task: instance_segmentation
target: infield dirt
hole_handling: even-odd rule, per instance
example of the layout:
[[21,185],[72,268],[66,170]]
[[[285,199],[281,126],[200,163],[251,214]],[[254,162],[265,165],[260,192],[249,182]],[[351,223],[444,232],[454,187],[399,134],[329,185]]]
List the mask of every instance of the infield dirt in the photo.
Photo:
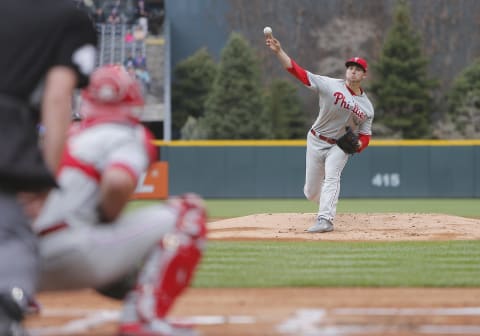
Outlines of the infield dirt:
[[442,214],[384,213],[358,214],[338,214],[335,220],[333,232],[321,234],[314,234],[304,231],[315,222],[315,214],[295,213],[275,213],[271,214],[259,214],[215,221],[209,224],[209,239],[264,239],[287,240],[355,241],[408,241],[447,240],[473,240],[480,239],[480,220]]
[[[195,323],[200,335],[209,336],[289,335],[302,336],[356,336],[387,335],[391,336],[442,335],[480,335],[480,288],[318,288],[218,289],[190,288],[178,299],[169,317]],[[338,214],[335,223],[335,231],[324,234],[312,234],[305,232],[315,219],[315,214],[286,213],[282,214],[262,214],[230,219],[216,220],[209,223],[209,238],[213,240],[257,240],[261,239],[280,240],[364,241],[480,240],[480,220],[439,214]],[[33,336],[60,335],[93,336],[116,336],[116,323],[121,305],[116,301],[100,296],[90,289],[72,292],[42,293],[37,296],[43,307],[40,314],[27,317],[26,324]]]

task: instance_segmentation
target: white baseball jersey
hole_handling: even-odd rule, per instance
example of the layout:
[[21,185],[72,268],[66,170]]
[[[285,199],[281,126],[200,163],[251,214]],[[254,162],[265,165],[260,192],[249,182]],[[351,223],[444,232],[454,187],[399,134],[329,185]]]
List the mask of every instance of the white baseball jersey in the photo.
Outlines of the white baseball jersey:
[[41,214],[33,224],[34,231],[39,235],[41,263],[40,290],[56,290],[82,288],[97,288],[120,278],[138,266],[165,235],[175,230],[177,213],[163,204],[158,204],[123,213],[114,223],[101,223],[98,208],[100,197],[99,183],[103,171],[113,166],[125,169],[136,179],[145,172],[150,162],[154,159],[155,149],[151,143],[147,130],[138,123],[124,122],[94,123],[90,125],[84,122],[70,135],[58,177],[59,188],[51,192]]
[[345,80],[332,78],[313,74],[307,71],[308,78],[311,85],[307,87],[318,92],[319,98],[319,113],[312,127],[315,132],[329,138],[337,139],[345,133],[345,126],[349,126],[358,133],[367,135],[371,135],[371,130],[374,113],[374,109],[372,104],[364,91],[361,95],[354,95],[346,85]]
[[[302,68],[292,60],[292,67],[287,70],[300,80],[306,87],[317,92],[319,97],[319,113],[307,137],[306,170],[304,192],[306,198],[319,204],[318,218],[333,221],[336,214],[336,208],[340,192],[340,180],[342,172],[350,156],[337,147],[334,142],[345,133],[345,129],[348,125],[358,134],[365,135],[369,141],[374,113],[374,107],[364,92],[356,96],[347,86],[345,80],[332,78],[311,73]],[[363,145],[363,149],[367,146],[368,142]]]
[[112,166],[121,167],[129,172],[136,180],[147,168],[150,162],[149,153],[151,149],[145,128],[139,124],[125,123],[102,123],[83,126],[72,129],[72,134],[69,138],[66,148],[64,159],[57,178],[60,188],[52,191],[40,216],[35,222],[33,227],[35,232],[39,233],[53,225],[64,222],[70,226],[87,225],[94,225],[98,223],[99,182],[102,172]]

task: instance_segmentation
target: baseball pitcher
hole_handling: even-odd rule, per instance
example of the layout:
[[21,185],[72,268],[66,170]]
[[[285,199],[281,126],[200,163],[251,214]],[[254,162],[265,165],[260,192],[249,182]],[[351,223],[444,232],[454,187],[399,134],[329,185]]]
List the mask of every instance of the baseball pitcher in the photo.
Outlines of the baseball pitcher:
[[348,59],[345,63],[346,68],[345,79],[336,79],[311,73],[300,66],[283,50],[279,41],[272,36],[271,29],[264,31],[267,46],[276,54],[281,64],[308,88],[316,92],[319,98],[319,114],[308,133],[307,138],[306,161],[306,174],[304,192],[306,198],[319,204],[319,209],[315,224],[306,230],[312,233],[332,231],[340,190],[340,184],[341,174],[351,154],[360,153],[368,146],[371,135],[371,128],[375,109],[361,86],[361,82],[366,78],[368,64],[363,58],[355,57]]
[[[109,65],[97,69],[91,76],[91,84],[82,92],[83,102],[80,110],[83,120],[73,125],[71,130],[57,178],[60,188],[49,195],[43,210],[32,226],[39,237],[42,263],[40,290],[63,290],[83,288],[94,288],[105,294],[120,298],[126,297],[123,314],[120,325],[120,335],[193,335],[192,329],[170,325],[165,318],[169,309],[177,297],[189,284],[195,269],[201,257],[206,237],[206,211],[202,200],[193,193],[171,199],[166,203],[124,212],[125,207],[135,189],[138,179],[156,157],[151,135],[135,116],[134,107],[143,105],[139,85],[122,66]],[[126,281],[133,278],[133,282]]]

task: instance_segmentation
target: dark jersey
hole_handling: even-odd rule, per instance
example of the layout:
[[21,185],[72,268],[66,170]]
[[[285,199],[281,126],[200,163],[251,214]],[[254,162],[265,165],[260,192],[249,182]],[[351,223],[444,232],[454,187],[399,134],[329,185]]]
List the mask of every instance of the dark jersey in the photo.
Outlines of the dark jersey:
[[85,12],[75,7],[74,1],[66,0],[0,0],[0,43],[2,47],[0,54],[0,93],[18,98],[37,107],[41,98],[42,84],[48,70],[55,66],[66,66],[71,68],[78,74],[78,87],[85,87],[88,83],[88,78],[95,66],[97,36],[94,25]]
[[52,175],[43,162],[37,141],[35,125],[38,121],[40,104],[43,96],[44,81],[49,71],[56,67],[68,67],[76,73],[78,87],[86,86],[91,72],[95,69],[96,49],[96,32],[93,24],[85,12],[77,8],[71,0],[0,0],[0,43],[2,47],[0,54],[0,151],[0,187],[13,190],[42,190],[55,185]]

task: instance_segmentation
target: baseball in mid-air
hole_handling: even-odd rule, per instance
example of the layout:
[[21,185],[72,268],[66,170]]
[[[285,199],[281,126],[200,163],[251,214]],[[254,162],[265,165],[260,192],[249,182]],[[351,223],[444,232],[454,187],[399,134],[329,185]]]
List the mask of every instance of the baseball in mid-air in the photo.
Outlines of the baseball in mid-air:
[[272,34],[272,28],[268,26],[266,26],[263,31],[264,35],[268,35]]

